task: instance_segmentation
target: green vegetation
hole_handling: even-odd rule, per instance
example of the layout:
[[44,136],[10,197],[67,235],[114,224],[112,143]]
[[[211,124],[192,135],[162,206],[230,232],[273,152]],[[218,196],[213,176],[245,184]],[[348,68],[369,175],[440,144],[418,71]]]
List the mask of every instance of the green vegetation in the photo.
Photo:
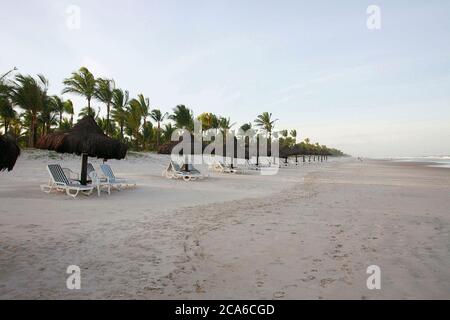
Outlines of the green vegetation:
[[[192,110],[181,104],[173,108],[170,113],[151,108],[150,99],[143,94],[139,94],[136,98],[130,98],[129,92],[116,86],[114,79],[96,78],[87,68],[83,67],[63,81],[64,88],[61,94],[73,94],[85,97],[87,104],[78,114],[78,119],[91,115],[108,136],[118,139],[127,144],[133,151],[156,151],[165,144],[169,144],[173,132],[177,129],[185,129],[193,133],[194,127],[194,115]],[[58,130],[67,131],[74,125],[74,106],[72,100],[66,100],[60,95],[48,95],[49,82],[42,74],[35,77],[29,75],[13,74],[14,69],[0,77],[0,128],[3,132],[15,135],[22,146],[34,147],[37,140],[41,136]],[[269,144],[272,140],[275,131],[275,125],[278,120],[273,118],[272,113],[264,112],[256,116],[255,120],[238,126],[227,117],[216,115],[210,112],[203,112],[195,118],[202,123],[202,130],[217,129],[222,133],[224,142],[228,131],[233,128],[245,131],[259,129],[267,134]],[[341,151],[311,142],[308,138],[297,144],[297,130],[280,130],[280,148],[295,149],[297,154],[316,155],[331,155],[340,156],[344,155]],[[105,112],[106,118],[101,117],[100,108],[96,109],[90,105],[93,100],[99,103]]]

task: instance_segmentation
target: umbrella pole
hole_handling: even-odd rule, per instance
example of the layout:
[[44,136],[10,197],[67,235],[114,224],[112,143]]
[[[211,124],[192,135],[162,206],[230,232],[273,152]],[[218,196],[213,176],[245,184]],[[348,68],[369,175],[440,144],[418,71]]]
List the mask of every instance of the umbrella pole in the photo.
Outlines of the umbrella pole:
[[259,166],[259,135],[257,135],[257,151],[256,162],[256,166]]
[[88,154],[83,153],[82,156],[82,161],[81,174],[81,178],[80,183],[83,185],[87,185],[87,170]]

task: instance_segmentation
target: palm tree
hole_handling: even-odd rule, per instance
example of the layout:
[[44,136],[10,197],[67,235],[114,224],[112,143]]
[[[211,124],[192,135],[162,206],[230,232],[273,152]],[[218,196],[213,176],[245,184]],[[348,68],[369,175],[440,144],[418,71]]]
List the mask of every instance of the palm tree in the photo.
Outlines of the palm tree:
[[157,122],[157,133],[156,137],[157,143],[157,147],[159,147],[160,143],[160,133],[161,129],[160,126],[161,122],[163,122],[168,115],[168,113],[167,112],[163,114],[162,113],[159,109],[155,109],[150,113],[150,117],[156,122]]
[[265,132],[269,134],[269,140],[271,140],[272,132],[274,128],[274,123],[279,120],[278,119],[272,120],[272,113],[264,112],[260,115],[259,114],[257,118],[255,121],[256,126],[262,128]]
[[[235,123],[231,124],[230,118],[220,117],[218,121],[218,126],[222,135],[223,143],[223,155],[224,159],[223,160],[225,164],[226,150],[226,144],[227,134],[228,132],[234,124]],[[233,161],[232,164],[233,166]]]
[[217,129],[219,126],[219,121],[218,117],[214,114],[209,112],[205,112],[201,114],[196,118],[202,123],[202,130],[205,131],[209,130],[210,129]]
[[28,145],[34,148],[36,140],[36,130],[38,114],[43,109],[45,104],[48,100],[47,93],[48,81],[43,75],[38,75],[38,79],[36,79],[31,76],[25,76],[20,74],[15,77],[16,78],[11,88],[10,95],[12,103],[27,111],[30,117],[29,138]]
[[96,119],[98,119],[100,111],[100,108],[97,109],[97,113],[92,107],[85,106],[87,107],[82,108],[78,114],[78,118],[81,119],[87,116],[90,116]]
[[63,117],[64,112],[67,110],[66,103],[61,97],[55,95],[51,97],[51,102],[53,106],[53,109],[58,113],[59,119],[59,127],[61,128]]
[[137,99],[133,99],[139,103],[139,107],[140,107],[144,125],[148,124],[147,123],[147,118],[150,114],[150,103],[149,98],[145,98],[143,94],[139,94]]
[[241,131],[245,133],[246,132],[252,129],[252,125],[250,122],[248,123],[243,124],[240,128]]
[[115,89],[113,92],[113,96],[112,103],[113,107],[112,114],[112,119],[119,124],[120,130],[120,137],[122,141],[124,138],[124,129],[126,118],[126,108],[128,104],[129,98],[129,92],[121,89]]
[[142,128],[142,135],[143,141],[151,141],[153,137],[154,131],[153,126],[151,122],[147,122]]
[[73,72],[70,78],[67,78],[62,81],[65,87],[61,93],[71,93],[79,95],[85,97],[88,103],[87,107],[88,111],[87,114],[91,114],[91,100],[95,93],[96,89],[96,83],[95,78],[91,72],[85,67],[81,67],[78,72]]
[[173,110],[173,114],[169,116],[169,119],[173,120],[175,123],[175,127],[178,129],[186,129],[190,132],[193,132],[194,127],[193,122],[193,115],[192,110],[183,105],[177,105]]
[[67,131],[73,127],[73,123],[71,123],[71,121],[65,118],[64,118],[61,124],[60,129],[60,130],[65,131]]
[[290,131],[290,133],[291,137],[295,138],[294,139],[295,144],[297,140],[297,131],[294,129]]
[[230,118],[220,117],[218,122],[218,126],[224,136],[227,132],[227,131],[231,129],[234,125],[234,124],[235,123],[231,124]]
[[134,136],[134,141],[136,150],[140,149],[139,148],[140,133],[142,117],[142,110],[140,105],[137,100],[133,99],[128,105],[126,110],[126,114],[125,123],[127,128],[130,132],[132,139]]
[[[139,94],[137,98],[138,99],[132,99],[129,104],[132,104],[137,108],[136,113],[139,109],[140,110],[141,116],[143,119],[143,128],[147,127],[147,117],[149,116],[150,112],[150,103],[149,98],[145,98],[143,94]],[[146,147],[146,140],[144,137],[143,146],[145,150]]]
[[65,100],[65,112],[70,115],[70,119],[69,124],[70,124],[70,128],[73,127],[74,108],[73,103],[69,98],[66,102]]
[[267,140],[268,140],[268,150],[270,149],[271,151],[272,131],[273,131],[275,122],[279,120],[278,119],[272,120],[272,113],[264,112],[262,114],[258,115],[257,119],[255,121],[256,126],[257,126],[263,129],[269,136]]
[[38,117],[38,121],[40,122],[42,126],[41,135],[44,135],[50,133],[51,127],[58,124],[57,118],[59,113],[53,100],[52,97],[47,97],[45,101],[44,102],[43,107]]
[[171,141],[171,139],[173,132],[177,129],[173,127],[171,123],[169,123],[164,125],[163,134],[164,141],[167,142]]
[[11,122],[13,122],[17,117],[17,113],[14,109],[11,102],[8,98],[4,97],[0,97],[0,118],[3,122],[4,131],[4,135],[8,133]]
[[95,98],[106,105],[107,109],[106,124],[106,135],[110,135],[111,124],[110,123],[110,107],[112,103],[113,97],[113,93],[115,85],[114,80],[100,78],[96,80],[96,89],[94,93]]

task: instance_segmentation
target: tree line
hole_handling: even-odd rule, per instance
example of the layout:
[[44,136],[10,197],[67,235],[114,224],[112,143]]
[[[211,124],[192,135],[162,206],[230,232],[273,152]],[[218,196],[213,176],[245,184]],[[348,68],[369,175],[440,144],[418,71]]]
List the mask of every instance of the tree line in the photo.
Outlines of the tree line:
[[[60,95],[49,95],[49,80],[41,74],[34,76],[15,73],[16,69],[9,71],[0,77],[0,126],[5,134],[8,133],[16,137],[20,145],[33,148],[39,137],[58,130],[66,131],[74,126],[74,103],[69,99],[64,99],[63,94],[71,94],[83,97],[86,101],[86,106],[77,114],[78,120],[88,115],[94,117],[98,124],[108,136],[118,139],[128,145],[134,151],[157,151],[164,143],[170,143],[173,132],[177,129],[194,130],[194,118],[201,122],[203,130],[215,129],[220,130],[223,135],[228,131],[236,126],[229,118],[216,115],[210,112],[204,112],[195,118],[193,111],[184,105],[178,105],[169,113],[150,106],[150,99],[143,94],[139,94],[135,97],[131,98],[128,91],[118,87],[113,79],[96,77],[84,66],[63,80],[64,87]],[[297,144],[297,130],[281,130],[280,146],[291,148],[295,146],[311,153],[337,155],[344,155],[341,151],[324,146],[317,143],[311,143],[308,138]],[[270,140],[277,121],[270,112],[263,112],[252,122],[245,123],[238,127],[244,132],[254,128],[262,130],[268,134]],[[100,116],[100,107],[93,107],[95,103],[100,104],[107,116]]]

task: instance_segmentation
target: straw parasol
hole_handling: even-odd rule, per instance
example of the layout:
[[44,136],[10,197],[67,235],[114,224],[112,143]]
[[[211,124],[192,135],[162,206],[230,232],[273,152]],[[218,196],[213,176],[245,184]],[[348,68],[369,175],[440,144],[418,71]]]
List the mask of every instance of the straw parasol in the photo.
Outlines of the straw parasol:
[[5,135],[0,137],[0,171],[6,170],[11,171],[15,165],[16,161],[20,154],[20,149],[15,141],[10,137]]
[[102,159],[123,159],[126,155],[128,147],[119,141],[111,138],[105,135],[92,116],[87,116],[81,120],[70,130],[66,132],[57,132],[43,136],[38,142],[37,147],[41,149],[53,150],[59,153],[66,153],[82,155],[81,184],[86,185],[87,181],[87,165],[88,157],[96,157]]
[[294,149],[290,147],[285,145],[281,145],[279,149],[279,158],[285,159],[285,163],[287,163],[287,160],[289,156],[294,155],[293,150]]

